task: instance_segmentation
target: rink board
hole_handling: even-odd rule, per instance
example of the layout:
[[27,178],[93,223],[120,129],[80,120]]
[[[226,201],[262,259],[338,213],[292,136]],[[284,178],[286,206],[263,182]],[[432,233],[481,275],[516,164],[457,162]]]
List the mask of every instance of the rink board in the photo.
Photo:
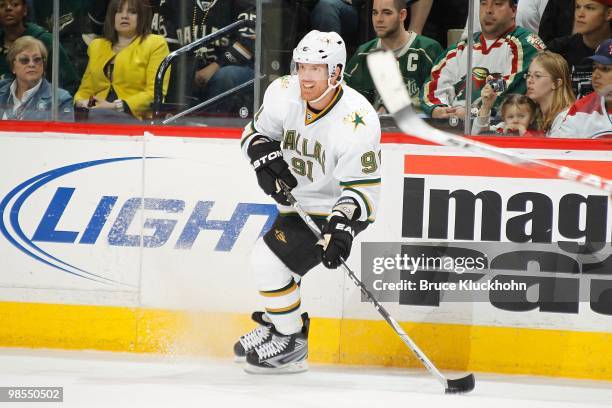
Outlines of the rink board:
[[[270,225],[277,213],[274,204],[258,190],[253,172],[239,151],[238,130],[200,129],[149,129],[154,135],[143,137],[143,129],[114,127],[90,128],[46,126],[47,132],[24,128],[17,132],[0,132],[0,159],[7,170],[0,181],[2,219],[0,293],[0,346],[229,355],[235,337],[252,327],[247,315],[259,305],[248,269],[248,257],[254,242]],[[442,303],[438,306],[417,306],[389,302],[384,305],[440,368],[592,378],[612,380],[612,312],[584,299],[571,312],[505,311],[489,302]],[[537,193],[551,205],[551,242],[573,240],[559,227],[569,193],[598,201],[602,192],[564,181],[547,179],[448,148],[428,145],[400,135],[384,135],[382,196],[376,223],[360,236],[360,242],[418,242],[441,241],[429,237],[428,193],[448,190],[493,191],[506,204],[526,192]],[[313,361],[404,366],[420,365],[341,272],[315,268],[302,285],[303,306],[313,317],[310,354]],[[602,141],[571,142],[549,141],[526,141],[492,139],[501,145],[518,148],[529,157],[548,159],[612,178],[612,145]],[[611,246],[610,202],[603,212],[582,209],[575,230],[593,229],[592,234]],[[416,217],[406,211],[406,185],[423,185],[421,237],[405,230],[406,219]],[[361,272],[360,246],[356,243],[348,265]],[[500,243],[508,241],[505,225],[517,212],[503,211]],[[447,241],[454,242],[454,223],[462,216],[449,213]],[[476,216],[475,241],[479,241],[480,221]]]

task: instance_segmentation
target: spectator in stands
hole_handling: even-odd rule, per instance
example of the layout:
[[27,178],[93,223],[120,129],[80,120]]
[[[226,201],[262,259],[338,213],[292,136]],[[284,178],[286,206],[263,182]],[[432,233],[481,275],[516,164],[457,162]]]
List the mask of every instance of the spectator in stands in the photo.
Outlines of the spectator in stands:
[[[196,70],[194,80],[195,89],[192,95],[201,101],[209,99],[254,78],[254,64],[255,32],[254,28],[245,28],[219,41],[207,44],[196,51]],[[160,20],[163,20],[163,27],[167,32],[167,43],[184,46],[204,37],[238,20],[255,20],[255,0],[217,0],[206,2],[195,0],[189,0],[185,2],[178,1],[170,2],[166,1],[160,8]],[[248,87],[215,105],[212,110],[216,112],[234,113],[245,107],[250,108],[253,104],[253,87]]]
[[423,31],[429,15],[433,6],[433,0],[409,0],[405,3],[410,6],[409,21],[409,25],[408,30],[416,33],[420,35]]
[[[52,58],[52,35],[41,27],[33,23],[26,22],[26,17],[28,13],[28,9],[25,0],[0,0],[0,79],[4,79],[11,76],[11,72],[6,62],[6,56],[11,45],[19,37],[29,35],[42,41],[49,52],[49,62],[46,67],[46,74],[47,78],[52,78],[52,65],[50,62]],[[69,58],[64,49],[60,44],[59,66],[60,70],[59,75],[59,85],[70,92],[74,92],[78,85],[78,76]]]
[[[89,37],[93,35],[98,36],[102,34],[102,28],[108,0],[60,0],[59,28],[60,42],[73,63],[78,78],[82,77],[87,64],[87,49]],[[53,1],[45,0],[32,0],[36,11],[35,22],[52,33],[53,27]]]
[[[47,121],[52,119],[52,86],[44,77],[45,64],[47,63],[48,53],[45,46],[41,41],[30,36],[21,36],[14,41],[8,51],[7,60],[9,68],[16,79],[7,79],[0,81],[0,119],[5,120],[38,120]],[[65,121],[74,121],[74,111],[72,105],[72,99],[68,91],[58,88],[58,119]]]
[[365,96],[379,113],[387,113],[373,83],[366,62],[366,58],[369,53],[381,49],[392,50],[396,56],[407,88],[413,100],[414,106],[420,106],[419,93],[428,77],[434,62],[443,51],[442,47],[436,41],[406,30],[404,25],[408,12],[405,0],[373,0],[372,21],[377,37],[359,47],[347,64],[345,76],[346,83]]
[[[524,28],[533,33],[538,33],[541,19],[543,15],[549,0],[521,0],[517,2],[516,19],[516,25]],[[481,31],[480,22],[478,16],[479,16],[480,0],[472,0],[474,3],[474,32]],[[467,22],[466,25],[464,37],[467,35]]]
[[473,135],[481,135],[485,134],[496,135],[515,135],[523,137],[540,137],[544,136],[543,132],[538,130],[539,106],[531,99],[525,95],[513,94],[508,94],[500,106],[501,116],[502,122],[495,125],[491,125],[490,120],[491,109],[496,98],[496,94],[491,85],[487,85],[483,88],[482,95],[483,104],[480,109],[477,117],[473,123],[472,132]]
[[571,35],[573,30],[574,12],[574,0],[549,0],[545,8],[541,18],[538,33],[540,37],[547,45],[553,39]]
[[324,32],[334,31],[340,34],[345,40],[349,41],[357,37],[359,25],[359,10],[366,0],[318,0],[311,11],[311,28],[317,30]]
[[[474,69],[471,75],[474,85],[472,95],[472,101],[477,98],[486,82],[487,74],[502,76],[506,84],[506,92],[523,94],[526,88],[523,75],[538,51],[545,47],[537,35],[515,25],[516,5],[513,0],[482,0],[480,8],[480,21],[483,32],[474,34],[473,58],[472,62]],[[468,54],[465,50],[466,41],[462,40],[447,50],[434,65],[431,75],[423,90],[423,110],[431,117],[441,119],[455,117],[463,118],[465,114],[466,71]]]
[[[449,29],[462,29],[468,16],[468,5],[466,0],[420,0],[411,7],[411,11],[415,13],[414,18],[416,22],[412,22],[413,17],[411,15],[411,24],[409,28],[419,28],[423,20],[422,14],[427,12],[426,20],[422,29],[422,34],[437,41],[444,48],[448,48],[451,44],[447,44],[447,34]],[[422,1],[427,3],[420,4]],[[416,11],[413,7],[417,7]]]
[[[143,0],[111,0],[107,12],[104,25],[104,38],[93,39],[88,48],[89,62],[78,91],[75,96],[76,106],[83,109],[89,109],[89,115],[91,119],[122,121],[134,117],[138,119],[148,118],[151,114],[151,105],[154,95],[154,83],[157,70],[162,61],[169,53],[168,45],[162,36],[151,34],[151,10]],[[168,87],[169,72],[164,79],[163,89],[164,95]]]
[[538,33],[539,31],[541,20],[547,6],[549,0],[519,0],[517,7],[517,15],[516,24],[524,28],[533,33]]
[[574,103],[570,108],[559,129],[553,136],[572,138],[589,138],[612,137],[612,39],[608,39],[599,45],[594,55],[588,58],[593,61],[593,68],[592,83],[594,92]]
[[[459,26],[453,24],[445,25],[439,18],[447,18],[456,19],[457,15],[467,14],[467,7],[465,7],[464,1],[447,1],[434,3],[434,0],[407,0],[406,2],[410,9],[408,30],[416,33],[420,35],[426,30],[426,35],[435,35],[436,38],[431,38],[437,41],[446,48],[446,33],[448,29],[459,28]],[[444,12],[453,9],[453,13]],[[458,21],[461,25],[461,20],[449,20],[452,21]]]
[[570,68],[573,88],[578,99],[592,92],[591,82],[592,70],[592,62],[584,59],[594,54],[596,48],[604,40],[612,37],[611,23],[612,19],[612,0],[576,0],[575,11],[575,34],[553,40],[548,43],[548,49],[561,55],[566,59]]
[[534,58],[529,67],[529,71],[525,75],[527,82],[527,96],[536,102],[540,108],[541,116],[541,130],[548,136],[556,134],[569,108],[575,100],[575,97],[571,85],[570,75],[568,66],[564,58],[558,54],[548,51],[542,51]]

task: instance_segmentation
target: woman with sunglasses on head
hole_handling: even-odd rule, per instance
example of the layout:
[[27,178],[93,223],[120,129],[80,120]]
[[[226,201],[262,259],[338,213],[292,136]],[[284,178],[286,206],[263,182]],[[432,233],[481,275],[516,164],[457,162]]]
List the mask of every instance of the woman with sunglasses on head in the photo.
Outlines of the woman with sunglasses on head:
[[[52,120],[52,115],[51,107],[52,103],[52,86],[44,77],[45,67],[48,56],[47,49],[41,41],[30,36],[22,36],[15,40],[7,52],[7,59],[8,65],[15,78],[0,81],[0,120]],[[71,95],[63,89],[58,89],[58,119],[64,121],[74,121],[74,114]]]
[[[146,0],[111,0],[108,7],[104,25],[104,37],[93,40],[88,47],[89,62],[75,97],[75,103],[78,108],[88,109],[89,119],[113,122],[128,122],[151,117],[151,105],[154,95],[154,84],[157,70],[163,60],[169,53],[168,45],[162,36],[151,34],[151,8]],[[163,93],[165,94],[168,86],[169,69],[163,81]]]
[[564,58],[558,54],[548,51],[541,51],[532,61],[525,76],[527,87],[527,96],[537,103],[540,109],[540,116],[541,130],[548,136],[554,135],[558,130],[570,107],[575,102],[575,96],[571,84],[571,79],[568,65]]

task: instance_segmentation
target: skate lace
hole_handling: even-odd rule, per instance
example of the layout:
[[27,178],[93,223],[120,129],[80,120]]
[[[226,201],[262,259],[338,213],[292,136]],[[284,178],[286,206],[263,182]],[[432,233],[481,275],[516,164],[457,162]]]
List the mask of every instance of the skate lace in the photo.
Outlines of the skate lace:
[[255,349],[260,359],[265,359],[279,354],[285,350],[290,341],[290,336],[282,336],[284,337],[273,336],[272,340],[266,343]]
[[260,345],[262,342],[269,334],[270,329],[266,326],[258,326],[250,332],[242,336],[240,340],[246,350],[254,348]]

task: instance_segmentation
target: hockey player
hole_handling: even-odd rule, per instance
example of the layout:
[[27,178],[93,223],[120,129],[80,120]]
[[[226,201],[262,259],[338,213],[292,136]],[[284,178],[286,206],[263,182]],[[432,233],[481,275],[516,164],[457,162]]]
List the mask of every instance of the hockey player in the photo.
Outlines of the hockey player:
[[404,28],[404,23],[408,15],[408,7],[405,0],[373,0],[372,23],[377,36],[378,37],[360,46],[353,57],[348,61],[346,76],[346,83],[368,98],[379,113],[387,113],[377,93],[366,63],[366,58],[368,54],[376,50],[383,49],[391,50],[395,53],[404,81],[413,101],[413,106],[419,107],[421,102],[419,94],[433,67],[433,63],[443,51],[441,45],[436,41],[424,36],[419,35]]
[[[308,33],[293,50],[292,75],[278,78],[266,90],[262,107],[245,129],[241,143],[243,152],[254,167],[259,186],[278,203],[279,215],[269,232],[254,245],[250,266],[266,311],[253,313],[253,318],[260,326],[242,337],[233,348],[237,357],[246,357],[246,371],[251,373],[286,372],[299,372],[307,369],[308,316],[300,314],[300,278],[321,262],[326,268],[335,269],[349,256],[354,237],[374,220],[380,185],[380,123],[375,111],[365,98],[342,82],[346,60],[345,43],[336,32],[320,32],[315,30]],[[292,188],[292,194],[323,230],[324,242],[317,242],[313,234],[293,209],[279,186],[279,181]]]

